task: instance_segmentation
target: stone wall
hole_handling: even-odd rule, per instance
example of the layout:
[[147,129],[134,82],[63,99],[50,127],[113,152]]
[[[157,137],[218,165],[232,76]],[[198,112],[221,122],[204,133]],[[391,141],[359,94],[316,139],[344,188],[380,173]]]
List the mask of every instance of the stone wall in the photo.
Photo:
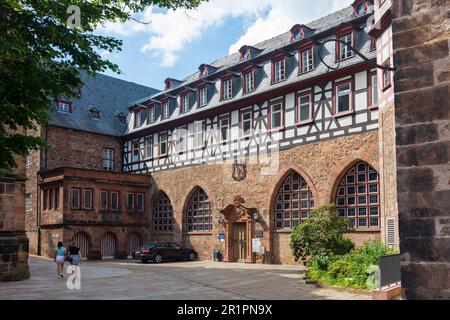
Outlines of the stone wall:
[[[224,243],[219,242],[218,235],[224,229],[218,225],[217,213],[228,205],[233,203],[234,196],[238,194],[244,198],[246,207],[255,208],[261,213],[263,220],[257,227],[263,230],[262,246],[266,248],[266,262],[281,263],[293,263],[289,243],[290,233],[274,231],[272,206],[274,197],[278,191],[280,184],[292,170],[297,170],[309,183],[316,197],[316,206],[327,204],[334,202],[334,196],[341,178],[350,166],[360,160],[366,161],[379,171],[378,130],[367,133],[354,135],[296,147],[279,153],[279,167],[272,175],[261,175],[261,164],[253,163],[252,159],[247,159],[247,172],[246,179],[239,182],[232,179],[232,163],[207,165],[176,169],[152,174],[154,182],[151,191],[151,197],[155,200],[159,190],[163,190],[170,198],[173,208],[175,220],[175,233],[159,235],[153,232],[152,239],[172,240],[184,243],[193,247],[201,254],[201,258],[210,259],[213,247],[224,251]],[[189,195],[196,186],[201,187],[207,194],[211,203],[213,216],[213,231],[205,236],[185,234],[184,209],[188,200]],[[373,232],[359,233],[349,235],[359,244],[370,239],[380,240],[380,229]]]
[[23,161],[17,161],[19,165],[15,173],[10,173],[3,170],[0,171],[0,281],[8,281],[23,280],[29,278],[28,257],[28,239],[24,230],[24,200],[25,182]]
[[403,296],[408,299],[450,299],[450,165],[450,110],[449,106],[450,74],[449,41],[450,29],[449,8],[450,2],[446,0],[403,0],[393,2],[394,63],[399,68],[395,78],[396,101],[397,161],[397,181],[399,213],[400,248],[402,255],[402,278]]

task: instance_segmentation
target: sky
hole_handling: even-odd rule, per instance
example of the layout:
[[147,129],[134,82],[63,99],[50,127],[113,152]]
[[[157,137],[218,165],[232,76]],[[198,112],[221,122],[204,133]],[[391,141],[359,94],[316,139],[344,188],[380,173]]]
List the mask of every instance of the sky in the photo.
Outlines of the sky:
[[198,8],[191,10],[169,10],[156,7],[149,7],[134,17],[147,24],[131,21],[124,23],[108,23],[98,28],[96,33],[115,37],[123,41],[122,50],[118,52],[99,52],[103,57],[117,64],[122,71],[120,75],[107,71],[106,74],[128,81],[159,89],[163,88],[163,81],[169,77],[181,80],[195,72],[202,63],[209,64],[226,55],[237,52],[242,45],[252,45],[288,31],[295,24],[305,24],[351,5],[353,0],[211,0],[201,4]]

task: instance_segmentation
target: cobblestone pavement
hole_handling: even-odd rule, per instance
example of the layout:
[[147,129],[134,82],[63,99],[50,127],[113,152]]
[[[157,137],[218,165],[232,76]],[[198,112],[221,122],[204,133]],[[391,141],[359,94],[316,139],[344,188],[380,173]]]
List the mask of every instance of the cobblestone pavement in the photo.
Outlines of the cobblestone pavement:
[[68,274],[65,279],[58,279],[56,273],[56,267],[52,259],[41,257],[31,256],[29,260],[31,275],[29,280],[18,282],[0,283],[0,299],[139,299],[198,300],[232,299],[247,300],[251,299],[300,300],[320,299],[343,300],[368,300],[370,296],[362,294],[358,294],[326,288],[318,288],[313,285],[305,284],[302,278],[302,269],[298,266],[232,264],[207,261],[185,262],[172,262],[160,264],[145,264],[131,260],[87,261],[81,265],[81,290],[69,290],[66,285]]

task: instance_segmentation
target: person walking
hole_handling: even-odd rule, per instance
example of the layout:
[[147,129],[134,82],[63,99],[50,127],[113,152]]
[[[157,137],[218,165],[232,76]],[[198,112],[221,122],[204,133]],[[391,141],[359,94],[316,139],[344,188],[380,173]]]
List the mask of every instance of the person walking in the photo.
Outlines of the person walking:
[[75,241],[73,241],[72,240],[71,245],[68,250],[69,260],[70,264],[72,268],[72,274],[76,272],[78,267],[82,262],[81,257],[81,252],[79,247],[77,246]]
[[67,253],[66,249],[61,241],[59,241],[57,245],[57,247],[55,251],[55,257],[54,261],[56,262],[57,266],[57,268],[58,278],[62,278],[64,277],[63,275],[64,265],[66,254]]

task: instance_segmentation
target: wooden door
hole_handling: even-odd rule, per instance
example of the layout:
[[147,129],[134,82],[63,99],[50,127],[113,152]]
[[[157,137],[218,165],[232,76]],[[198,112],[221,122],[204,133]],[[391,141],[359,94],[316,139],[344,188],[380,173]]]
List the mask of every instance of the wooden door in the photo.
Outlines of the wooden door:
[[247,254],[247,244],[246,227],[246,223],[234,223],[233,228],[233,242],[234,260],[237,261],[242,261],[246,258]]

